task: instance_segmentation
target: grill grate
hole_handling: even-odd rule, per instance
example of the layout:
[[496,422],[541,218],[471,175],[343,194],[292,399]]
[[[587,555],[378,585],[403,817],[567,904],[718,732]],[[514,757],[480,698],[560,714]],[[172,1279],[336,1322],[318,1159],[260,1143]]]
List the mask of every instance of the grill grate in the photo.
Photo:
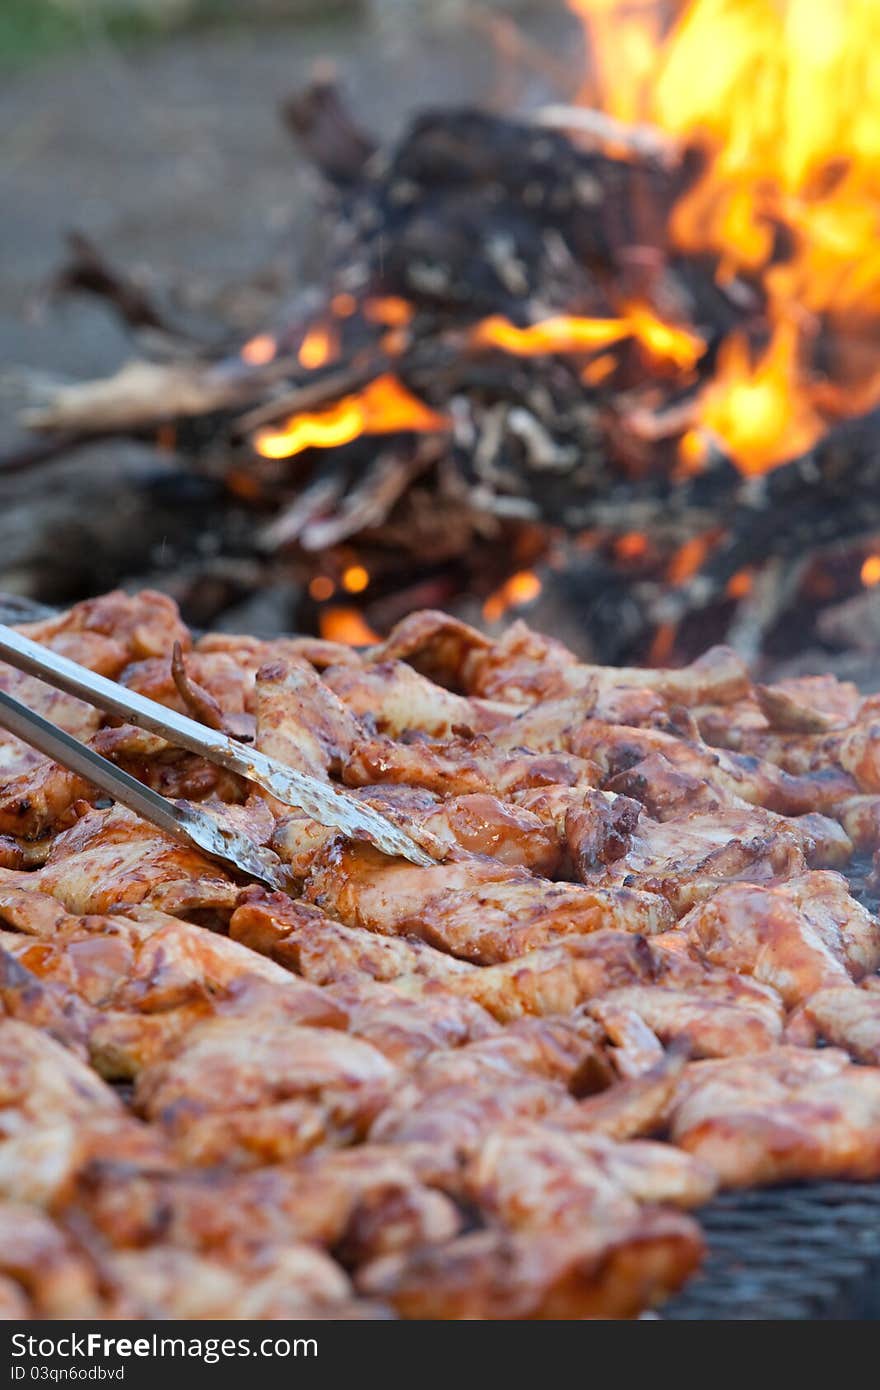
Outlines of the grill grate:
[[880,1184],[826,1183],[722,1194],[698,1213],[710,1249],[702,1273],[661,1309],[661,1318],[674,1320],[721,1319],[725,1320],[842,1319],[880,1320]]

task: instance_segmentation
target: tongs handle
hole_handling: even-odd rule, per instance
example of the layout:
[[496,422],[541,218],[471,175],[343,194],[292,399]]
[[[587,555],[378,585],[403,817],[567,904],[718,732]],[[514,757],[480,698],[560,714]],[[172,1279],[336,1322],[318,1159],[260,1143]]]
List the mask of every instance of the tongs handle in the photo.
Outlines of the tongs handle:
[[191,718],[124,687],[27,638],[13,628],[0,624],[0,655],[17,668],[198,755],[254,783],[285,804],[300,809],[321,824],[340,829],[348,835],[370,839],[386,853],[401,856],[423,867],[436,862],[402,830],[377,812],[331,784],[288,767],[253,748],[239,744],[220,731],[211,730]]

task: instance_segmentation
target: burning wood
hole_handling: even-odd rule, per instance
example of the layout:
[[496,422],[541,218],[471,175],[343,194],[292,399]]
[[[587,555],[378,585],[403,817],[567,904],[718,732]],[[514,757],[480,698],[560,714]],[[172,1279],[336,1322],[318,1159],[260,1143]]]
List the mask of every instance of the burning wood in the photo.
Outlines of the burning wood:
[[[880,522],[877,497],[879,368],[863,347],[880,311],[880,261],[876,249],[880,136],[867,99],[877,80],[880,21],[869,6],[691,0],[670,25],[660,5],[571,0],[584,21],[594,62],[579,107],[547,107],[530,121],[455,109],[425,112],[390,150],[361,130],[325,77],[285,107],[285,118],[329,184],[328,267],[320,307],[255,333],[231,358],[129,366],[109,382],[70,388],[28,419],[44,432],[149,434],[172,423],[181,454],[211,463],[260,514],[259,553],[294,575],[304,595],[288,625],[319,627],[321,606],[348,592],[363,631],[374,630],[426,598],[492,619],[567,586],[579,594],[581,642],[607,658],[683,655],[724,632],[756,651],[784,613],[809,614],[810,635],[819,635],[818,609],[860,588],[859,570]],[[112,294],[132,321],[147,322],[153,310],[83,247],[67,282]],[[850,557],[821,603],[815,583],[829,545],[841,543]],[[356,592],[341,581],[353,566],[368,579]]]

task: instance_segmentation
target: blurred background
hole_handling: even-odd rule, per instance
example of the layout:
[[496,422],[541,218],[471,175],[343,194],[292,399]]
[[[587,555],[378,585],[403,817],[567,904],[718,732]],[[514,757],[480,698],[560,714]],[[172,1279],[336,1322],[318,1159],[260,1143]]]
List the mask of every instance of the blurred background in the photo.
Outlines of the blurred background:
[[[880,108],[880,9],[874,0],[184,0],[0,0],[0,200],[0,593],[25,603],[63,604],[121,583],[165,588],[193,624],[268,633],[298,630],[367,643],[415,607],[445,607],[492,630],[519,615],[600,661],[679,662],[724,639],[769,673],[829,669],[880,685]],[[146,409],[109,428],[121,368],[133,359],[148,365]],[[91,381],[88,410],[65,389]],[[171,405],[198,387],[199,405]]]

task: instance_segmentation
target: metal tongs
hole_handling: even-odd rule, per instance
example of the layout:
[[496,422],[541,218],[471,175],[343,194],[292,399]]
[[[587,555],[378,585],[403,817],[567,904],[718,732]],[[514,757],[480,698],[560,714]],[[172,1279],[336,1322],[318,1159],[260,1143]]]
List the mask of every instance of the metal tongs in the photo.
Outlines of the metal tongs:
[[[294,769],[104,677],[28,639],[14,629],[0,624],[0,657],[18,669],[237,774],[320,823],[356,838],[369,840],[385,853],[403,858],[427,868],[436,861],[405,832],[343,790]],[[173,837],[271,887],[285,887],[284,866],[277,856],[245,835],[188,805],[170,801],[14,698],[0,690],[0,726],[85,779]]]

